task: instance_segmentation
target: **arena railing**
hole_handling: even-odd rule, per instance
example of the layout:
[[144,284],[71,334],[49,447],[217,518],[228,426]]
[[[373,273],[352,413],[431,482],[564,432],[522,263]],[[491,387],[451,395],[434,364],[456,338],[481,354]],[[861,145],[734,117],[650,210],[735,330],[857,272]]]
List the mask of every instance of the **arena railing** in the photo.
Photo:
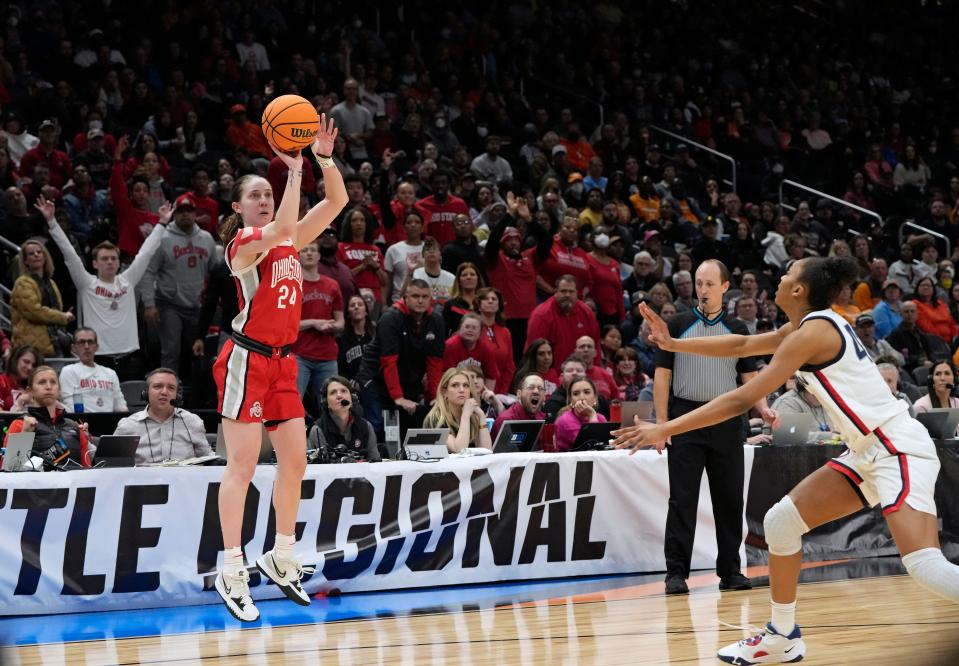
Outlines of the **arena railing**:
[[723,179],[724,183],[731,186],[733,192],[737,192],[737,168],[735,158],[730,155],[723,153],[691,139],[654,125],[648,125],[650,131],[665,135],[681,142],[692,148],[703,151],[728,163],[731,171],[730,179]]
[[926,227],[921,226],[911,219],[902,223],[899,228],[898,235],[899,246],[901,246],[905,236],[904,230],[908,227],[912,228],[941,240],[945,245],[946,250],[945,255],[946,258],[951,257],[951,244],[949,238],[942,234]]
[[829,194],[788,179],[784,179],[780,183],[778,191],[779,195],[779,208],[795,211],[797,208],[784,202],[783,192],[785,187],[791,187],[817,196],[821,198],[825,198],[843,207],[851,209],[869,217],[875,218],[881,227],[884,223],[883,218],[878,213],[851,203]]

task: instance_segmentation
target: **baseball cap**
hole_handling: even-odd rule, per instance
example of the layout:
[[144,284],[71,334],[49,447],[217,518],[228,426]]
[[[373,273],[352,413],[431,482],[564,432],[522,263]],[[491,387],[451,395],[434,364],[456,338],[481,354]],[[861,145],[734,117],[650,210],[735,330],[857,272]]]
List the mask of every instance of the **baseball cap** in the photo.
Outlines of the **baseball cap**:
[[181,195],[176,199],[174,206],[174,212],[185,208],[196,209],[196,203],[193,195],[189,192]]
[[87,133],[87,139],[90,140],[97,138],[101,138],[104,137],[104,133],[102,129],[90,129]]
[[872,324],[875,324],[875,320],[871,314],[860,314],[855,321],[856,326],[860,326]]
[[582,181],[583,179],[583,175],[577,172],[571,172],[568,177],[568,183],[571,184],[575,182]]
[[238,113],[247,113],[246,107],[242,104],[235,104],[230,107],[230,116]]
[[336,229],[331,226],[327,226],[320,234],[320,236],[329,235],[337,236],[337,232]]
[[884,292],[886,288],[890,286],[894,286],[901,290],[901,287],[897,281],[893,279],[888,279],[883,282],[882,289]]
[[51,119],[45,119],[40,123],[39,128],[41,130],[49,128],[57,128],[57,123]]
[[504,231],[501,238],[504,241],[509,238],[514,237],[522,239],[522,235],[519,230],[515,227],[507,227]]
[[702,224],[705,225],[707,224],[718,225],[718,221],[715,217],[711,215],[707,215],[705,219],[703,220]]
[[649,230],[645,232],[644,237],[644,243],[648,243],[651,239],[661,235],[660,231],[653,229],[654,230]]
[[594,246],[600,249],[605,249],[609,247],[610,243],[610,238],[606,234],[600,233],[595,236],[593,240]]
[[620,243],[624,242],[622,238],[618,235],[614,235],[610,237],[609,241],[609,245],[611,246],[619,241]]
[[562,144],[556,144],[552,149],[552,155],[556,155],[560,153],[568,153],[567,148]]
[[647,300],[647,292],[640,290],[632,293],[631,298],[631,304],[636,305],[646,300]]

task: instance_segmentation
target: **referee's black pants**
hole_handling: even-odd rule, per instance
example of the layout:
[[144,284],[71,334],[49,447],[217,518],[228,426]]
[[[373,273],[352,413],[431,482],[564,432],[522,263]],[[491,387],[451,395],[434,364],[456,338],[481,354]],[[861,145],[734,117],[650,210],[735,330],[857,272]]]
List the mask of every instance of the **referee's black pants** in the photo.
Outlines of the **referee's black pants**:
[[[722,578],[740,571],[739,547],[742,541],[744,465],[742,417],[736,417],[725,422],[672,437],[672,444],[668,449],[668,464],[670,488],[664,547],[668,575],[689,576],[695,531],[701,480],[705,469],[709,485],[716,531],[717,550],[716,573]],[[670,405],[669,415],[672,420],[703,404],[674,398]]]

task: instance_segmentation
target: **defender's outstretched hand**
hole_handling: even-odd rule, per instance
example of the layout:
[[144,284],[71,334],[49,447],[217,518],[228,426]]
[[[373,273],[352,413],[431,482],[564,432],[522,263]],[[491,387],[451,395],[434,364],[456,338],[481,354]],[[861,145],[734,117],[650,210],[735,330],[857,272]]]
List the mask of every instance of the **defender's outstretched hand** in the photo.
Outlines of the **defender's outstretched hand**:
[[621,428],[612,432],[614,439],[610,443],[616,448],[627,448],[631,449],[630,455],[642,448],[651,446],[656,448],[657,452],[661,454],[663,449],[669,441],[665,432],[664,424],[660,424],[641,421],[637,415],[634,419],[634,425]]

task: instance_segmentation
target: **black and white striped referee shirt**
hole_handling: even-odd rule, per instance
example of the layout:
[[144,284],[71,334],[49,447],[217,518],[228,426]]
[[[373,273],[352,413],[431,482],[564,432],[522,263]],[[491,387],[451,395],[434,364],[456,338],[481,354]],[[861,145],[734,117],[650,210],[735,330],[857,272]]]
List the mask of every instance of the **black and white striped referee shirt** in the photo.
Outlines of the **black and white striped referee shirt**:
[[[753,372],[757,370],[755,358],[709,357],[682,352],[677,353],[658,350],[655,359],[656,366],[672,369],[671,395],[681,399],[698,402],[706,402],[737,388],[737,378],[740,373]],[[712,319],[707,319],[698,308],[679,313],[667,323],[671,336],[676,339],[734,334],[748,335],[748,329],[742,321],[726,315],[725,308]]]

